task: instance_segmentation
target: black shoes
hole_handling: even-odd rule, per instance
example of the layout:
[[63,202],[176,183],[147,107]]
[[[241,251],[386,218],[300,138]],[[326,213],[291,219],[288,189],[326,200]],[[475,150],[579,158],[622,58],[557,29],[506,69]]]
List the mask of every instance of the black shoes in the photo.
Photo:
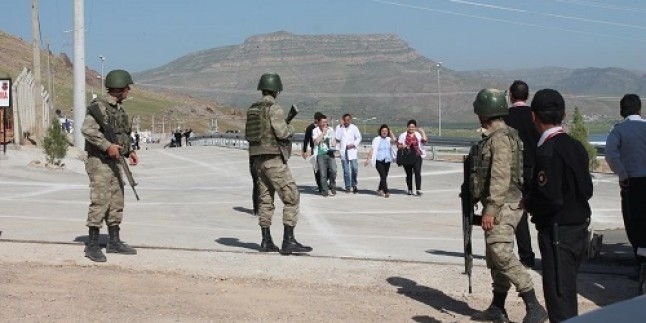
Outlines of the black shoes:
[[294,227],[285,225],[284,228],[284,235],[282,244],[282,248],[280,249],[280,253],[284,255],[288,255],[294,253],[305,253],[310,252],[314,249],[308,246],[305,246],[296,241],[294,235]]
[[86,257],[95,262],[106,262],[106,258],[102,251],[98,241],[99,237],[99,228],[95,227],[89,227],[89,239],[84,251]]
[[271,236],[270,229],[271,228],[261,228],[262,240],[259,251],[262,252],[278,252],[279,248],[275,245]]
[[122,254],[133,255],[137,254],[137,251],[120,240],[119,233],[120,229],[118,225],[116,226],[108,226],[109,239],[108,243],[106,247],[106,253],[118,253]]
[[356,185],[352,186],[352,191],[355,195],[356,194],[358,193],[358,189]]

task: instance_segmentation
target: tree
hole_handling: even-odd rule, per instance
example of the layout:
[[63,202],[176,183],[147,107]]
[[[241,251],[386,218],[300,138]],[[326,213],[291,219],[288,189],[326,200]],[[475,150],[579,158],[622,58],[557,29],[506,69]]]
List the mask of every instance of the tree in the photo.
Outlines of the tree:
[[594,170],[598,165],[598,163],[596,159],[597,155],[595,147],[590,144],[588,139],[589,133],[578,107],[575,107],[572,126],[569,132],[571,136],[581,142],[586,150],[589,158],[589,166],[590,170]]
[[47,163],[61,166],[61,160],[65,157],[69,143],[60,123],[57,117],[53,119],[49,128],[48,128],[46,136],[43,141],[43,149],[47,159]]

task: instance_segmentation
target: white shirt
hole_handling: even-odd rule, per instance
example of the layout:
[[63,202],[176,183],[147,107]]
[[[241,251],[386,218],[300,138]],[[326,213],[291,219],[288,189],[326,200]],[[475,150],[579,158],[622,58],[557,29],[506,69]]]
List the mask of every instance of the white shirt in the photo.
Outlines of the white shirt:
[[[357,148],[360,144],[362,139],[359,129],[353,124],[349,124],[349,126],[345,127],[342,125],[338,126],[336,130],[336,138],[339,145],[340,155],[342,160],[351,160],[357,160]],[[355,148],[347,149],[348,144],[354,144]]]

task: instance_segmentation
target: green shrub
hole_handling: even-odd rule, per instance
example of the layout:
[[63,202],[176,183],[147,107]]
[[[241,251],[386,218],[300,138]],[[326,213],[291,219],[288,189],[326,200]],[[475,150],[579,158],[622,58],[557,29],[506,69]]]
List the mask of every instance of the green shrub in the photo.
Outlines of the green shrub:
[[54,118],[51,123],[49,128],[48,128],[46,136],[43,141],[43,149],[47,159],[47,163],[57,165],[61,165],[61,160],[65,157],[69,144],[65,133],[62,128],[58,118]]
[[590,144],[588,139],[589,133],[578,107],[575,108],[572,125],[570,129],[569,134],[574,138],[581,142],[586,150],[589,158],[589,169],[594,170],[598,166],[596,149]]

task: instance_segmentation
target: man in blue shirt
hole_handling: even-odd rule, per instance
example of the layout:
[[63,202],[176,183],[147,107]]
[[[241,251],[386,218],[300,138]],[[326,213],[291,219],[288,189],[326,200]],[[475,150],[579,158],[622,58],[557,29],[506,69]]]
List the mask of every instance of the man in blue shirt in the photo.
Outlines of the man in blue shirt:
[[[622,210],[626,232],[629,240],[641,265],[640,286],[644,284],[646,277],[646,200],[644,197],[646,190],[646,121],[641,116],[641,101],[638,95],[632,94],[626,94],[620,102],[620,115],[626,119],[614,127],[608,136],[606,143],[606,160],[614,173],[618,175],[622,201]],[[640,294],[644,289],[640,287]]]

